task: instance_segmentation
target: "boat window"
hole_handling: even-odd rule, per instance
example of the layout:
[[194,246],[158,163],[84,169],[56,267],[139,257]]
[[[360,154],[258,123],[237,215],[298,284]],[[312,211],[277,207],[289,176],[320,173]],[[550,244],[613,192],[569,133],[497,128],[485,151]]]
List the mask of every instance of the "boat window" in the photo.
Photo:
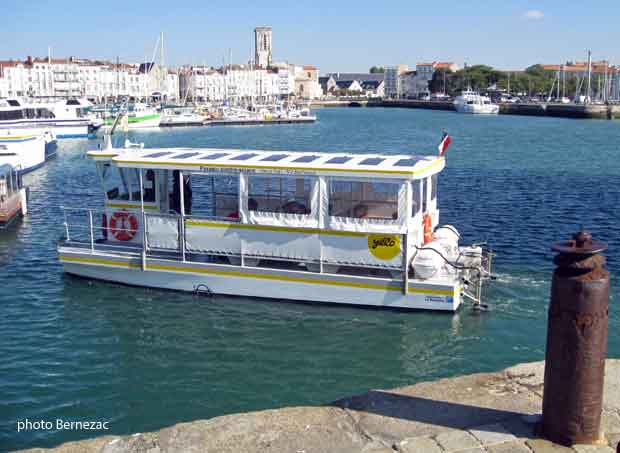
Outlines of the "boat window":
[[141,201],[140,197],[139,174],[137,169],[125,168],[121,170],[121,177],[123,181],[125,186],[128,188],[128,192],[132,201]]
[[143,174],[143,198],[144,202],[156,202],[156,175],[154,170],[150,169]]
[[381,219],[397,219],[398,215],[398,194],[400,187],[400,183],[390,183],[362,182],[342,180],[330,180],[330,185],[329,216],[356,218]]
[[411,182],[412,194],[412,217],[415,217],[420,210],[421,182],[420,180],[415,180]]
[[258,155],[259,154],[253,153],[244,153],[246,154],[241,154],[231,158],[230,160],[238,161],[251,159],[252,158]]
[[18,120],[23,118],[23,114],[22,110],[8,110],[4,111],[0,111],[0,121],[5,121]]
[[405,159],[401,159],[394,163],[394,166],[405,167],[411,167],[415,165],[416,164],[416,160],[412,158],[409,158]]
[[[191,174],[191,190],[192,194],[191,215],[195,217],[208,218],[220,218],[230,220],[239,220],[239,177],[236,175],[217,175]],[[187,200],[186,203],[186,214],[190,214],[187,209]]]
[[423,213],[427,213],[427,204],[428,184],[428,178],[426,178],[422,180],[422,189],[423,187],[422,196],[422,209]]
[[431,200],[435,200],[437,196],[437,190],[438,176],[439,175],[435,174],[431,176]]
[[314,183],[316,179],[311,177],[298,176],[248,176],[248,210],[253,211],[282,213],[295,214],[310,214],[311,210],[310,195]]
[[127,187],[121,177],[119,170],[119,168],[108,163],[105,163],[102,168],[102,177],[105,193],[108,200],[128,200],[129,198]]

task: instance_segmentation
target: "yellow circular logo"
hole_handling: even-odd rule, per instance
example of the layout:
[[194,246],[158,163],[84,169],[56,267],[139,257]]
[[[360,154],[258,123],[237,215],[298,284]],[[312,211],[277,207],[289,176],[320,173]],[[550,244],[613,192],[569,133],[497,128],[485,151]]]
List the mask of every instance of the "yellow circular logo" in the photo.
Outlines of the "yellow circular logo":
[[401,252],[401,246],[400,242],[401,240],[400,235],[393,235],[373,234],[368,236],[368,248],[372,255],[381,260],[390,260],[396,257]]

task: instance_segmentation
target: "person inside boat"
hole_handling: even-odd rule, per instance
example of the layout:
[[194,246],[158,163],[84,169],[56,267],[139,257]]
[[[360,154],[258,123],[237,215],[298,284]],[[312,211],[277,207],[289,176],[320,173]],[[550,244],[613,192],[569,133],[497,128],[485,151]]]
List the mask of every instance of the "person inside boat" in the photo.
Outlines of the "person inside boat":
[[365,204],[359,204],[354,207],[353,212],[353,217],[363,219],[368,218],[368,206]]
[[281,209],[283,213],[296,214],[307,214],[309,213],[306,207],[301,203],[300,203],[294,199],[290,199],[283,205],[282,205]]
[[154,170],[150,169],[146,172],[144,184],[144,202],[155,202],[155,174]]
[[[251,211],[257,211],[258,209],[258,202],[253,198],[248,198],[248,210]],[[239,211],[233,211],[227,215],[227,218],[234,219],[239,219]]]

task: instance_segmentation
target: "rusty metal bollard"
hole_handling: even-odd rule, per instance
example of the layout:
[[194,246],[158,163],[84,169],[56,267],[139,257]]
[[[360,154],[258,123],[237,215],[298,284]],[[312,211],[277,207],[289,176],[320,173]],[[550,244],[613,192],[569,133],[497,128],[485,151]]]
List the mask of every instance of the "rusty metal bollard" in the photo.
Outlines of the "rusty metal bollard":
[[565,445],[580,443],[593,444],[603,440],[603,434],[600,429],[602,411],[605,365],[605,360],[607,349],[609,277],[604,256],[599,254],[608,248],[606,244],[592,239],[591,235],[583,230],[573,235],[573,240],[557,242],[552,245],[552,250],[558,252],[554,259],[556,266],[553,276],[549,309],[543,401],[542,434],[551,441]]

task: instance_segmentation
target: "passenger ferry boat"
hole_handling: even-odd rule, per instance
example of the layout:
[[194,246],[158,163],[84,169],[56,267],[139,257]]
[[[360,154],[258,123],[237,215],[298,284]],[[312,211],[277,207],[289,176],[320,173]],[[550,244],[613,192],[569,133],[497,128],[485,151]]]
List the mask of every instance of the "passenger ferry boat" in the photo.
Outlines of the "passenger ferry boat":
[[87,153],[95,162],[102,185],[105,204],[102,210],[63,207],[66,237],[58,243],[59,258],[68,274],[132,285],[205,293],[396,308],[456,311],[465,297],[480,303],[482,282],[490,276],[491,254],[480,246],[460,246],[458,230],[450,226],[438,226],[437,177],[446,164],[443,157],[423,156],[185,148],[141,149],[114,149],[110,147]]
[[0,128],[19,128],[32,129],[39,128],[51,130],[56,137],[63,138],[87,137],[102,125],[90,117],[89,110],[92,105],[85,99],[72,99],[50,103],[28,103],[20,98],[0,99]]
[[19,165],[15,158],[5,157],[0,157],[0,230],[9,227],[16,219],[27,214],[27,190],[22,186]]
[[460,113],[481,114],[499,114],[499,105],[493,103],[489,97],[481,95],[474,91],[469,90],[461,92],[463,93],[454,100],[455,109]]

